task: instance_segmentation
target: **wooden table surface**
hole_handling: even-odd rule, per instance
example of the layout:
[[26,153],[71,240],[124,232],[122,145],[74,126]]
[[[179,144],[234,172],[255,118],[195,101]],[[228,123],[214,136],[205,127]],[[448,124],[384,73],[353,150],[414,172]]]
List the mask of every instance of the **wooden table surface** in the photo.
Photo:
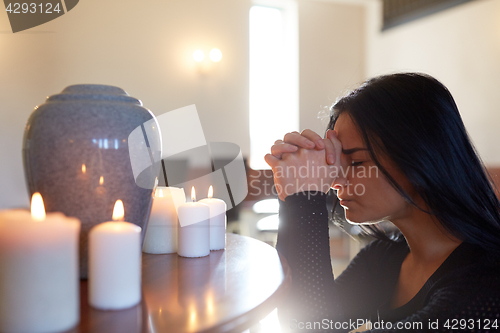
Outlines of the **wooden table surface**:
[[259,321],[275,308],[287,293],[291,283],[291,272],[285,260],[279,256],[275,249],[267,244],[252,238],[227,233],[227,243],[226,250],[212,251],[209,256],[200,258],[183,258],[176,254],[162,255],[143,254],[142,282],[143,296],[140,304],[132,308],[119,311],[101,311],[90,308],[88,304],[87,281],[81,281],[81,323],[72,332],[112,333],[159,332],[241,332]]

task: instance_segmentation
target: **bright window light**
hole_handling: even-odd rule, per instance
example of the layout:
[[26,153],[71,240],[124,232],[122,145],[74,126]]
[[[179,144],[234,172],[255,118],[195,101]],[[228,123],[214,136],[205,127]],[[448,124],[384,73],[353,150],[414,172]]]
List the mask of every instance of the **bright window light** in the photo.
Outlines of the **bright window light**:
[[250,98],[249,106],[250,112],[250,167],[254,169],[270,169],[264,159],[264,155],[270,152],[270,148],[274,141],[282,137],[287,132],[298,130],[298,45],[297,30],[296,7],[280,8],[281,9],[261,6],[253,6],[250,10]]
[[262,231],[277,231],[279,226],[279,214],[275,214],[263,218],[258,221],[256,225],[257,230]]
[[278,213],[279,211],[279,203],[278,199],[265,199],[257,202],[252,206],[252,210],[256,213],[259,214]]

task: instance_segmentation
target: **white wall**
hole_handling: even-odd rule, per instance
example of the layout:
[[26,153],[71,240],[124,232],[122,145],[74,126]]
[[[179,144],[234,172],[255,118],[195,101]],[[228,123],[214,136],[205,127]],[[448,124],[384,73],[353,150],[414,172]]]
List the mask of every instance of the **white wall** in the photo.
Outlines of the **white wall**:
[[367,43],[366,72],[368,77],[396,71],[421,71],[434,76],[446,85],[454,96],[467,128],[486,166],[500,166],[500,32],[500,1],[494,0],[473,1],[427,17],[381,32],[381,0],[367,3]]
[[[80,2],[72,11],[50,22],[23,32],[12,34],[6,12],[0,12],[0,209],[28,205],[29,201],[25,185],[21,154],[23,130],[27,119],[35,106],[44,102],[46,96],[57,93],[70,84],[83,83],[97,83],[115,85],[125,89],[129,94],[142,100],[145,106],[158,115],[189,104],[196,104],[208,141],[226,141],[238,144],[246,156],[249,152],[248,115],[248,15],[252,0],[112,0],[106,1],[86,0]],[[316,117],[321,107],[330,105],[335,99],[337,92],[362,78],[363,62],[361,40],[362,8],[301,0],[299,31],[302,44],[299,51],[302,65],[300,89],[301,128],[308,127],[321,131],[325,128]],[[192,61],[192,52],[199,47],[207,53],[213,47],[221,48],[223,60],[203,73]],[[351,62],[348,66],[338,63],[347,59]],[[349,37],[349,33],[357,34],[353,41]],[[355,20],[351,22],[347,16],[352,14]]]
[[[21,158],[22,136],[26,121],[35,106],[44,102],[47,95],[58,93],[67,85],[78,83],[98,83],[115,85],[124,88],[129,94],[142,100],[145,106],[158,115],[189,104],[196,104],[208,141],[229,141],[241,146],[245,154],[249,149],[248,125],[248,13],[251,1],[215,0],[136,1],[132,0],[108,1],[86,0],[80,2],[72,11],[53,21],[23,32],[12,34],[5,10],[0,12],[0,208],[28,205]],[[192,60],[192,52],[199,47],[207,53],[213,47],[221,48],[224,59],[210,70],[202,74]]]
[[343,3],[320,1],[299,1],[299,34],[300,48],[299,57],[300,107],[300,125],[301,129],[309,128],[321,134],[325,132],[327,121],[318,119],[318,113],[329,114],[328,109],[338,97],[365,79],[365,7],[359,4],[350,5]]

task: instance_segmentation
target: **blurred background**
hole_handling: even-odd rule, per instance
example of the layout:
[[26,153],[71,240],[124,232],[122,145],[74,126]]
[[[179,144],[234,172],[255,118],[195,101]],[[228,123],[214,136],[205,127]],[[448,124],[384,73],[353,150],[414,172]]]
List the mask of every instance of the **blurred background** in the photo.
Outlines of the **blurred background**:
[[[239,145],[248,164],[249,196],[230,216],[228,231],[255,237],[274,245],[276,240],[277,202],[271,190],[272,176],[263,159],[273,142],[287,132],[309,128],[323,135],[327,123],[329,106],[341,95],[371,76],[401,71],[420,71],[434,76],[447,86],[455,98],[469,133],[481,156],[495,178],[500,166],[500,92],[500,1],[494,0],[405,0],[152,0],[148,1],[120,0],[84,0],[65,15],[40,26],[13,34],[5,11],[0,13],[0,208],[28,207],[29,199],[24,178],[21,150],[24,127],[31,112],[49,96],[72,84],[87,83],[116,85],[124,89],[157,115],[188,105],[196,104],[207,142],[231,142]],[[337,275],[362,245],[336,228],[331,228],[331,250],[334,269]],[[349,230],[356,237],[357,231]]]
[[[398,71],[421,71],[431,74],[448,86],[456,100],[470,134],[487,166],[492,168],[500,166],[500,132],[496,129],[500,123],[500,95],[497,91],[500,83],[500,2],[493,0],[470,1],[427,15],[403,15],[403,20],[390,20],[381,0],[282,1],[274,0],[194,0],[108,1],[84,0],[68,13],[43,25],[13,34],[5,11],[0,13],[0,208],[28,206],[28,198],[23,173],[21,153],[23,130],[29,115],[49,95],[57,93],[70,84],[93,83],[116,85],[143,101],[144,105],[157,115],[191,104],[196,104],[207,141],[228,141],[240,146],[252,169],[259,170],[266,167],[263,158],[273,141],[289,131],[309,128],[324,133],[327,109],[337,97],[371,76]],[[220,49],[221,61],[213,62],[209,56],[213,48]],[[204,59],[198,63],[192,56],[197,49],[204,53]],[[421,3],[445,3],[450,1],[427,1]],[[398,3],[414,3],[409,0]]]

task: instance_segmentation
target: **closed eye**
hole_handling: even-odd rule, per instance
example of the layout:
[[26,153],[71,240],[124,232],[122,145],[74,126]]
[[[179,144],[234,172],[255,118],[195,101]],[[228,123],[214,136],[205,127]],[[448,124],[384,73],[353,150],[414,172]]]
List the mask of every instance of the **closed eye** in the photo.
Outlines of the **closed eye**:
[[362,161],[352,161],[351,164],[351,166],[359,166],[364,162]]

